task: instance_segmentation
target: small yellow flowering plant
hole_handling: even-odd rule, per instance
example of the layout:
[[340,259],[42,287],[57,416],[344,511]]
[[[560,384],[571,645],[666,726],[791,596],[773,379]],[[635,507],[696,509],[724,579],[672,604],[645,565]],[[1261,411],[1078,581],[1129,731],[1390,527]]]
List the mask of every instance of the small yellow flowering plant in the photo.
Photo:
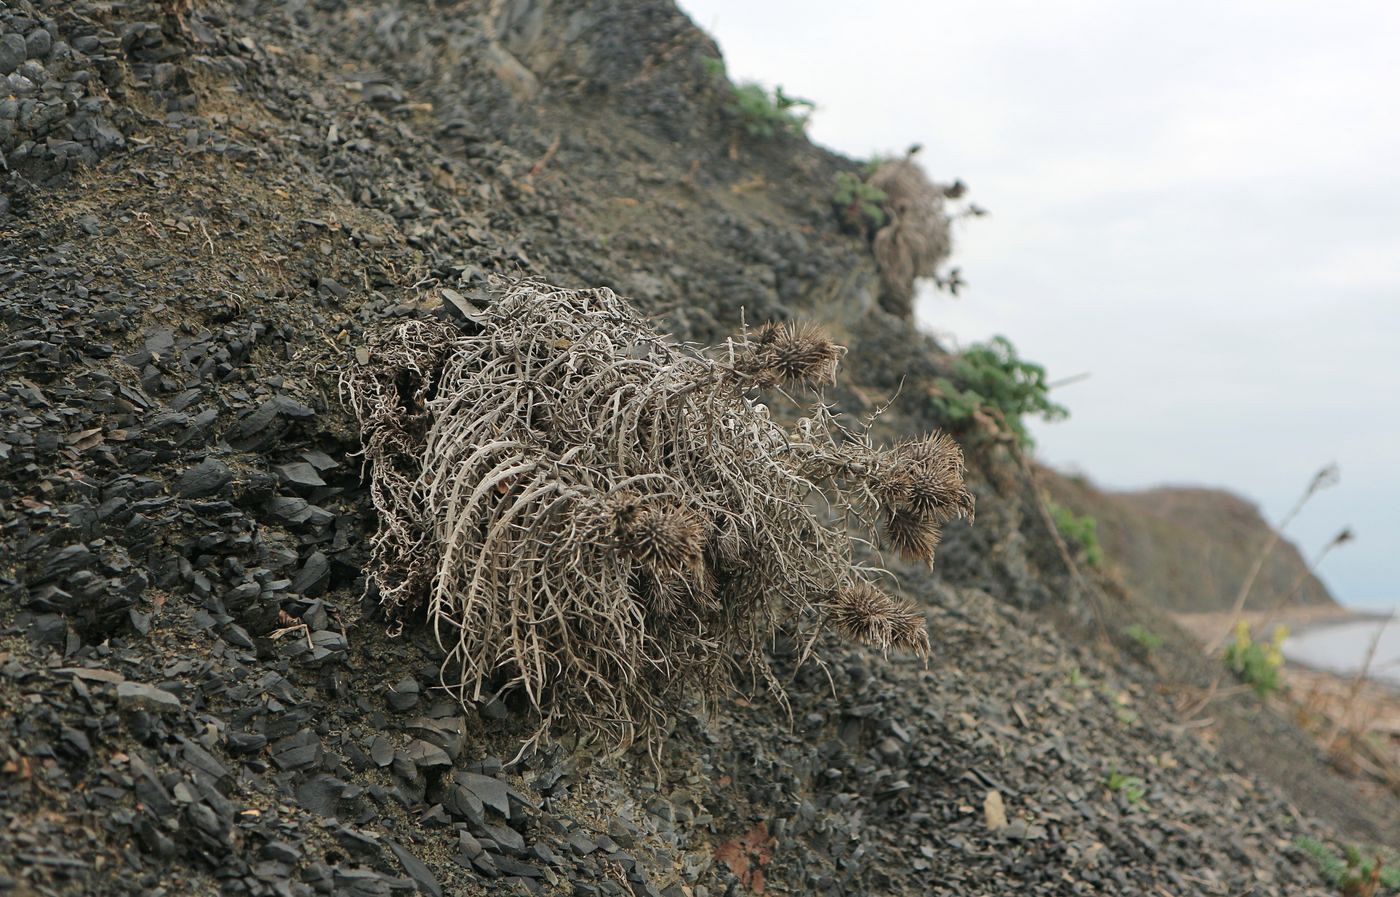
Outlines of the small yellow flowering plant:
[[1281,669],[1283,664],[1282,645],[1288,635],[1287,627],[1280,625],[1276,626],[1270,640],[1262,643],[1254,641],[1247,622],[1240,620],[1235,625],[1232,639],[1224,654],[1224,662],[1244,681],[1249,684],[1262,696],[1267,696],[1282,687]]

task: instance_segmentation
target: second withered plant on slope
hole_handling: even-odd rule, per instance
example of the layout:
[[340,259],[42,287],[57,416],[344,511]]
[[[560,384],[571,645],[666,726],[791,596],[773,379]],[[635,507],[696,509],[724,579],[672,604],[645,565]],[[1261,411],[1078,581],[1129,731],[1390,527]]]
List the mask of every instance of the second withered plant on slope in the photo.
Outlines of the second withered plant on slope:
[[469,701],[501,688],[522,691],[540,717],[538,738],[558,719],[623,743],[656,729],[683,694],[715,695],[745,672],[777,687],[763,649],[782,626],[807,644],[825,624],[884,650],[901,648],[925,655],[930,647],[922,613],[873,585],[872,571],[855,563],[853,528],[862,524],[904,556],[931,563],[940,524],[973,514],[957,444],[939,435],[882,450],[840,425],[820,401],[790,432],[771,418],[756,391],[784,386],[832,384],[843,350],[816,330],[788,324],[769,324],[707,352],[660,334],[610,290],[568,291],[526,282],[502,291],[465,326],[417,319],[386,329],[370,340],[368,363],[354,365],[343,377],[343,395],[359,419],[379,520],[370,575],[388,615],[400,625],[424,618],[445,649],[444,682]]
[[883,162],[869,178],[869,186],[885,194],[883,206],[887,222],[875,232],[871,247],[881,276],[882,299],[888,310],[906,317],[911,314],[917,280],[937,277],[938,266],[950,256],[952,249],[951,223],[945,205],[948,188],[932,182],[914,159],[912,153],[904,158]]

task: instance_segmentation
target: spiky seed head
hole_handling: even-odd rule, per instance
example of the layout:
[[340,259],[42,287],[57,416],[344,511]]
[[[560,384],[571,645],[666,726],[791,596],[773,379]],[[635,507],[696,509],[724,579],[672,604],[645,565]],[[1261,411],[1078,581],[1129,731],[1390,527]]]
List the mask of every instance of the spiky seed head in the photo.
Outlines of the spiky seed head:
[[906,508],[899,508],[888,514],[885,520],[884,533],[887,546],[905,560],[918,561],[932,565],[935,551],[941,536],[940,528],[936,520]]
[[831,614],[831,621],[836,628],[848,637],[887,652],[892,648],[903,648],[925,657],[929,652],[929,643],[923,615],[910,605],[896,599],[869,582],[858,580],[838,591],[834,599]]
[[891,644],[893,648],[905,650],[925,658],[931,653],[931,648],[924,615],[910,604],[896,602],[897,606],[892,615],[892,637]]
[[911,496],[913,488],[913,465],[898,459],[891,460],[883,458],[870,465],[866,483],[883,508],[890,509],[906,504]]
[[893,634],[886,614],[888,597],[884,592],[867,582],[860,580],[839,590],[833,603],[831,622],[841,632],[850,638],[887,651]]
[[809,326],[790,325],[782,330],[769,349],[773,359],[772,368],[784,380],[801,383],[815,387],[834,384],[836,380],[836,372],[842,349],[817,329]]
[[947,434],[936,432],[923,438],[907,442],[895,447],[893,468],[908,478],[909,490],[903,501],[912,511],[942,524],[960,516],[972,521],[975,511],[975,499],[964,483],[964,456],[958,444]]
[[681,613],[682,609],[690,609],[696,612],[712,612],[718,608],[718,600],[714,590],[714,580],[701,565],[689,572],[693,575],[678,576],[662,579],[650,575],[644,576],[641,589],[645,605],[658,616],[671,617]]
[[644,590],[646,606],[657,616],[666,617],[674,616],[683,604],[689,593],[685,580],[678,577],[660,581],[654,577],[646,577]]
[[700,570],[706,538],[704,522],[697,514],[686,509],[650,507],[633,497],[624,497],[618,502],[614,513],[615,531],[619,547],[646,569],[660,582],[675,579]]
[[963,464],[963,454],[960,446],[951,436],[940,431],[935,431],[924,436],[904,441],[894,448],[895,453],[903,458],[961,469]]
[[818,387],[835,383],[837,367],[844,349],[816,328],[809,325],[784,324],[769,322],[757,330],[751,338],[749,351],[739,366],[761,386],[772,386],[779,382],[789,382]]
[[958,517],[972,518],[975,508],[973,496],[965,487],[961,477],[950,471],[941,471],[920,467],[913,472],[910,489],[907,501],[909,509],[918,514],[943,523]]

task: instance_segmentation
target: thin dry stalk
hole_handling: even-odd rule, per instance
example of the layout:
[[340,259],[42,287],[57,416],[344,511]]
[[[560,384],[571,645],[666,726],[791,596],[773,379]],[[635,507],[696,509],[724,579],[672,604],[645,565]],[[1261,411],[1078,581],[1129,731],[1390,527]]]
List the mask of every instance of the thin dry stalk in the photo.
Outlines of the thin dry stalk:
[[[785,431],[750,394],[758,386],[829,384],[843,350],[815,331],[789,325],[768,326],[726,345],[720,358],[664,338],[610,290],[568,291],[526,282],[503,291],[466,331],[442,322],[409,321],[376,335],[367,362],[346,372],[341,391],[361,423],[373,501],[380,514],[369,578],[394,625],[425,617],[446,652],[443,681],[466,701],[504,690],[522,692],[541,717],[536,739],[558,720],[623,743],[657,730],[684,693],[719,693],[738,672],[777,687],[763,648],[780,626],[792,626],[810,644],[821,624],[831,622],[883,649],[928,650],[923,618],[893,600],[867,603],[872,619],[862,627],[835,595],[878,592],[854,565],[849,521],[898,511],[938,522],[972,514],[957,445],[941,437],[883,452],[840,428],[822,405],[796,434]],[[906,475],[913,484],[901,504],[877,498],[875,480]],[[832,516],[817,513],[818,479],[824,483]]]
[[1349,526],[1343,528],[1326,543],[1309,563],[1305,563],[1289,588],[1278,595],[1259,625],[1259,631],[1267,631],[1274,623],[1279,612],[1285,608],[1292,607],[1294,601],[1300,593],[1309,576],[1315,575],[1322,562],[1333,549],[1351,543],[1356,537],[1354,532]]
[[1254,584],[1263,566],[1287,527],[1317,492],[1335,485],[1339,481],[1340,473],[1337,465],[1331,464],[1322,468],[1313,476],[1303,493],[1277,527],[1273,528],[1257,555],[1239,591],[1232,607],[1227,627],[1207,646],[1206,653],[1212,655],[1218,651],[1238,623]]
[[1363,687],[1369,678],[1372,665],[1383,633],[1395,619],[1397,613],[1393,613],[1378,625],[1370,640],[1362,665],[1353,678],[1348,690],[1347,696],[1334,720],[1326,745],[1329,751],[1334,749],[1343,730],[1358,734],[1358,727],[1355,722],[1355,709],[1358,697]]

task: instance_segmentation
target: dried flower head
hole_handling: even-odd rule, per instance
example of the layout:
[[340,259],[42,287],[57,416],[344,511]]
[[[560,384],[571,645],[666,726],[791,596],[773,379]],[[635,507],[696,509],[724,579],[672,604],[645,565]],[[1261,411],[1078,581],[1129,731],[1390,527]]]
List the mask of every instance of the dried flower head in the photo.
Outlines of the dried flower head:
[[814,326],[770,322],[757,330],[751,339],[748,352],[739,367],[765,387],[781,382],[798,383],[813,387],[835,384],[838,363],[844,350]]
[[713,580],[702,565],[695,569],[693,576],[660,579],[649,575],[644,577],[644,585],[639,591],[644,602],[652,612],[661,617],[672,617],[688,608],[704,612],[714,612],[718,607],[718,601],[713,589]]
[[975,512],[975,499],[964,483],[964,457],[961,449],[951,437],[942,433],[934,433],[922,439],[904,443],[894,451],[898,460],[894,468],[908,478],[909,487],[904,503],[917,514],[944,523],[961,516],[971,521]]
[[706,539],[704,521],[688,509],[650,507],[632,495],[619,499],[614,509],[615,534],[620,548],[661,582],[668,582],[688,574],[695,575],[701,568]]
[[890,509],[906,504],[909,500],[913,490],[912,466],[899,459],[881,455],[869,467],[866,484],[879,503],[880,507]]
[[892,648],[903,648],[924,657],[929,653],[929,641],[922,614],[910,605],[896,599],[872,584],[863,580],[858,580],[836,592],[831,611],[832,622],[844,635],[887,652]]
[[935,519],[906,508],[893,510],[885,519],[884,533],[887,546],[905,560],[917,561],[932,565],[935,551],[941,536],[939,525]]

